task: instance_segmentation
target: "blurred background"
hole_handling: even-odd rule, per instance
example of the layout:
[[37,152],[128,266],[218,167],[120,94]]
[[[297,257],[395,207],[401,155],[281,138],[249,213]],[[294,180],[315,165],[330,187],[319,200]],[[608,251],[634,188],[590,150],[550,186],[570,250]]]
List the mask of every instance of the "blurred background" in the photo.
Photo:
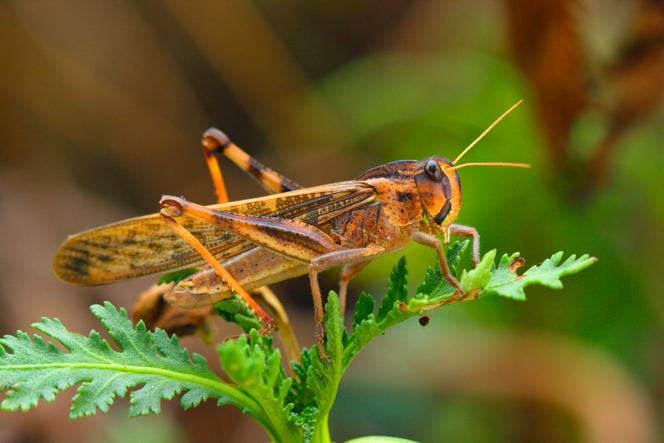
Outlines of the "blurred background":
[[[469,168],[462,171],[464,207],[458,221],[479,229],[483,250],[520,251],[531,266],[559,250],[596,255],[599,263],[565,281],[564,291],[531,288],[527,303],[492,298],[438,310],[424,330],[413,320],[394,329],[371,345],[350,369],[331,417],[335,440],[370,434],[388,434],[426,442],[651,442],[664,438],[664,157],[661,144],[664,137],[664,2],[657,0],[519,0],[459,2],[446,0],[270,1],[215,1],[5,0],[0,3],[0,234],[0,329],[11,334],[45,315],[59,318],[72,329],[85,333],[95,326],[86,306],[107,299],[128,308],[154,277],[89,289],[61,284],[51,273],[51,257],[67,234],[128,217],[156,211],[162,193],[181,195],[201,203],[213,202],[212,188],[198,143],[203,130],[214,124],[263,162],[305,186],[349,179],[371,167],[392,160],[456,155],[494,119],[521,97],[526,101],[468,155],[466,161],[530,161],[532,169]],[[126,419],[126,400],[106,414],[71,422],[66,418],[69,399],[65,396],[26,414],[0,414],[0,442],[261,442],[266,435],[238,411],[208,404],[187,413],[169,401],[162,416]],[[312,314],[307,280],[299,279],[273,287],[288,308],[302,343],[312,342]],[[396,254],[373,263],[351,285],[352,297],[364,289],[380,297]],[[224,171],[231,199],[261,195],[262,189],[227,162]],[[413,288],[434,261],[432,251],[415,245],[406,251]],[[184,343],[214,361],[214,352],[191,336]],[[336,272],[326,273],[323,286],[335,289]]]

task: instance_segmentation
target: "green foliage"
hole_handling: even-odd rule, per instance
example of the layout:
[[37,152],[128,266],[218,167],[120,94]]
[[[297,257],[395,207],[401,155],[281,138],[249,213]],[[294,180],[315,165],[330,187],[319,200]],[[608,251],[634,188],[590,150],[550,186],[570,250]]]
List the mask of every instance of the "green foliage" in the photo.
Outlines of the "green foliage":
[[350,440],[345,443],[416,443],[411,440],[408,440],[400,438],[379,436],[371,436],[367,437],[363,437]]
[[532,284],[537,284],[556,289],[562,288],[561,277],[578,272],[593,263],[595,259],[586,255],[577,258],[574,254],[561,263],[563,252],[558,252],[538,266],[533,266],[516,279],[514,273],[510,272],[509,267],[519,256],[518,252],[509,256],[503,255],[496,270],[491,273],[490,280],[485,289],[485,294],[494,294],[518,300],[526,300],[524,288]]
[[[321,358],[316,348],[304,351],[302,362],[297,371],[307,388],[300,389],[311,408],[319,410],[314,433],[314,441],[327,441],[329,434],[327,427],[327,416],[332,406],[343,374],[356,355],[374,338],[384,333],[391,327],[423,312],[444,305],[455,292],[443,277],[438,265],[429,269],[415,296],[408,299],[407,288],[407,271],[405,259],[401,258],[391,273],[387,292],[376,313],[374,299],[366,293],[361,294],[355,306],[352,330],[349,337],[339,314],[337,296],[332,291],[328,298],[325,311],[325,358]],[[577,258],[573,255],[561,263],[562,253],[556,254],[541,265],[532,267],[521,276],[512,271],[510,267],[519,254],[504,255],[495,267],[496,250],[486,253],[476,268],[461,273],[460,284],[466,291],[479,295],[497,295],[520,299],[513,294],[522,294],[524,287],[535,283],[554,288],[561,288],[560,277],[577,272],[591,265],[596,259],[587,255]],[[450,268],[454,273],[469,242],[460,242],[451,247],[447,255]]]
[[218,302],[214,305],[217,314],[225,320],[229,322],[235,323],[242,328],[244,332],[249,332],[253,329],[260,330],[262,327],[260,319],[255,315],[241,299],[234,295]]
[[290,412],[295,405],[286,400],[294,380],[284,375],[281,358],[280,351],[272,347],[272,338],[262,336],[254,329],[248,334],[243,335],[236,340],[229,340],[223,343],[218,349],[223,370],[233,382],[239,386],[258,403],[275,428],[275,434],[292,439],[301,439],[298,417]]
[[[78,384],[77,393],[72,402],[71,417],[90,416],[98,410],[106,412],[116,396],[126,396],[129,388],[139,387],[130,392],[130,416],[159,412],[161,401],[182,394],[180,402],[184,408],[193,407],[210,398],[216,399],[219,405],[228,404],[238,407],[258,421],[274,441],[330,442],[328,419],[344,372],[357,354],[374,338],[398,323],[453,301],[454,290],[443,278],[438,266],[430,268],[414,296],[408,297],[406,260],[401,258],[391,273],[387,292],[378,307],[370,295],[363,293],[356,302],[351,331],[347,331],[339,311],[339,300],[334,292],[329,295],[324,315],[325,340],[321,349],[317,346],[302,351],[301,361],[293,366],[294,378],[285,374],[280,352],[273,347],[272,339],[256,332],[255,320],[239,299],[231,298],[216,305],[217,312],[226,319],[240,324],[247,332],[238,338],[225,341],[218,349],[222,369],[231,382],[226,382],[211,371],[202,357],[181,348],[176,337],[169,337],[163,330],[147,331],[142,322],[133,327],[124,310],[117,311],[110,303],[92,306],[91,310],[112,338],[117,351],[95,331],[86,337],[70,332],[56,319],[44,319],[32,327],[63,346],[65,352],[36,334],[31,338],[23,332],[0,339],[0,388],[10,391],[0,406],[3,410],[27,410],[37,405],[40,398],[51,402],[58,392]],[[525,299],[524,288],[532,283],[560,289],[562,276],[580,271],[594,262],[595,258],[572,256],[562,262],[562,252],[518,275],[518,254],[505,255],[495,264],[496,251],[486,253],[477,267],[470,270],[456,271],[469,242],[459,242],[448,250],[448,262],[463,288],[474,297],[496,295],[521,300]]]
[[157,283],[158,284],[177,283],[194,274],[200,271],[198,268],[188,268],[168,273],[161,276]]
[[208,398],[217,398],[227,403],[242,404],[244,397],[230,388],[209,369],[204,358],[195,353],[191,358],[186,350],[181,348],[175,336],[169,337],[162,329],[150,333],[140,321],[135,330],[124,309],[118,311],[108,301],[103,305],[93,305],[90,310],[101,322],[120,350],[116,351],[95,330],[87,337],[68,331],[59,320],[45,318],[31,326],[65,347],[66,353],[36,334],[32,338],[21,330],[15,336],[6,336],[0,340],[2,351],[0,358],[0,387],[10,390],[0,407],[4,410],[27,410],[37,405],[40,399],[52,401],[57,393],[80,383],[70,411],[71,418],[95,414],[97,410],[107,411],[116,396],[124,397],[130,387],[142,386],[130,393],[131,404],[129,413],[133,416],[160,412],[161,399],[170,399],[184,391],[179,403],[186,409],[196,406]]

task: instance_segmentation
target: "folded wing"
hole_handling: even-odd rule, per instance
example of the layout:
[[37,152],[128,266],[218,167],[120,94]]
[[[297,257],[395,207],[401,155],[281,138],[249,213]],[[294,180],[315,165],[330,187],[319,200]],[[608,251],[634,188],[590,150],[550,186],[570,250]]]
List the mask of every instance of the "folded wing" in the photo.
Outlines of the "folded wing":
[[[71,283],[91,285],[102,284],[159,272],[164,272],[203,264],[201,258],[190,246],[163,223],[158,214],[154,214],[125,220],[70,236],[59,248],[54,258],[54,272],[60,279]],[[371,203],[375,198],[375,190],[369,184],[359,181],[350,181],[316,187],[299,189],[294,191],[252,199],[213,205],[213,208],[236,213],[263,216],[272,216],[298,220],[325,229],[333,218],[348,211]],[[184,216],[177,220],[193,233],[221,262],[257,246],[214,225]]]

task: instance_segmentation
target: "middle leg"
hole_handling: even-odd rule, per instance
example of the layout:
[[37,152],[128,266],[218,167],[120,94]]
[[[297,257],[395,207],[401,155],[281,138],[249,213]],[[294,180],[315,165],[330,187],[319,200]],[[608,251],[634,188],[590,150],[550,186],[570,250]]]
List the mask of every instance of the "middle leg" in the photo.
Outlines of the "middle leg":
[[447,281],[455,290],[456,294],[452,297],[459,300],[466,296],[457,279],[452,274],[449,268],[441,240],[434,236],[421,232],[415,232],[412,236],[413,241],[428,247],[435,249],[437,253],[442,274]]
[[339,284],[339,297],[340,311],[343,317],[345,313],[348,286],[351,280],[365,268],[369,264],[370,260],[367,260],[358,262],[345,264],[342,269]]
[[[314,303],[314,309],[316,328],[315,334],[317,343],[322,346],[324,334],[323,322],[324,318],[321,290],[318,280],[318,274],[326,270],[342,265],[351,266],[354,264],[363,263],[365,265],[373,258],[384,252],[384,248],[376,245],[371,247],[341,250],[332,252],[319,256],[311,261],[309,270],[309,274],[312,296]],[[361,266],[357,271],[361,270],[364,266]]]

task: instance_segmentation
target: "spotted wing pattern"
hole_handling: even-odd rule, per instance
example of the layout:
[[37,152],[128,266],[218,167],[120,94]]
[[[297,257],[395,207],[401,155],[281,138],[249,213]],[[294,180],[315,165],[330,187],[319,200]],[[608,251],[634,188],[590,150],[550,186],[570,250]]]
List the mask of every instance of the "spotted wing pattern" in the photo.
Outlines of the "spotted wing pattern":
[[[59,278],[70,283],[91,285],[108,283],[119,280],[160,272],[164,272],[202,264],[202,259],[188,244],[167,227],[157,213],[125,220],[70,236],[59,248],[54,259],[54,271]],[[235,213],[277,217],[298,220],[325,229],[331,220],[348,211],[373,202],[376,195],[372,186],[362,181],[350,181],[316,187],[299,189],[294,191],[246,200],[214,205],[209,207]],[[257,246],[214,225],[184,216],[178,220],[201,241],[221,262]]]

